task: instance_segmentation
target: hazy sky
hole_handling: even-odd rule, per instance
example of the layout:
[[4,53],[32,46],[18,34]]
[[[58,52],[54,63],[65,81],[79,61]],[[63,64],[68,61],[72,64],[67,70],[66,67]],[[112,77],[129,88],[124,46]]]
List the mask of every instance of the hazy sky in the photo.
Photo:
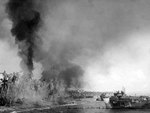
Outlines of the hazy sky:
[[[62,58],[60,57],[60,54],[65,53],[64,58],[69,58],[70,62],[73,62],[81,66],[85,71],[83,79],[84,87],[86,90],[105,91],[111,91],[120,90],[124,86],[127,92],[131,93],[150,94],[150,70],[149,72],[150,66],[150,0],[50,0],[45,7],[44,25],[41,29],[39,34],[43,37],[44,45],[43,43],[43,48],[47,51],[46,49],[54,45],[55,49],[54,56]],[[16,71],[20,70],[19,63],[20,59],[17,55],[17,46],[15,46],[13,38],[10,33],[11,23],[7,18],[4,9],[4,0],[0,0],[0,31],[0,37],[2,40],[0,43],[0,71],[5,69],[9,72]]]
[[19,65],[21,60],[18,56],[17,53],[17,46],[15,46],[15,42],[13,37],[11,35],[10,31],[12,24],[11,26],[11,22],[10,19],[9,21],[5,12],[5,2],[6,4],[7,0],[0,0],[0,40],[1,38],[0,43],[0,72],[3,72],[5,70],[9,73],[16,71],[20,71],[21,70]]

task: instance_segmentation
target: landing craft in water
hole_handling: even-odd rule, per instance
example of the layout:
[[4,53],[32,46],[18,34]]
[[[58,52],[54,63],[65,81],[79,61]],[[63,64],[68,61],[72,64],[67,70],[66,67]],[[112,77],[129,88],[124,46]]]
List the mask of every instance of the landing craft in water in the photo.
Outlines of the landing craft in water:
[[127,96],[123,91],[119,92],[119,91],[115,93],[114,94],[114,95],[109,98],[109,103],[105,103],[111,108],[117,109],[118,107],[118,109],[121,108],[126,108],[137,109],[150,108],[150,98],[147,96]]

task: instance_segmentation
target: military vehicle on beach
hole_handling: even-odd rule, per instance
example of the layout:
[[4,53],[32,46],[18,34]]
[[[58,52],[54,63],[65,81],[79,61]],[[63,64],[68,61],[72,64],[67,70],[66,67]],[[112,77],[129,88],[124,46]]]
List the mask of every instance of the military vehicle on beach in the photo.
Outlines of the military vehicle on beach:
[[150,108],[150,100],[148,96],[127,96],[123,91],[119,92],[119,91],[115,93],[114,94],[114,95],[109,98],[109,102],[110,108],[116,108],[114,109],[124,108],[139,109],[146,108]]

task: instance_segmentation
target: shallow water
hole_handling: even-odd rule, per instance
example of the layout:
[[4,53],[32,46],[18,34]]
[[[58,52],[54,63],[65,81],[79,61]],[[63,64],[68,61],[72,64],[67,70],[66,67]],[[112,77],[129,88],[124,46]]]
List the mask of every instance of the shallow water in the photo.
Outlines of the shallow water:
[[59,109],[50,109],[38,111],[36,110],[32,111],[28,112],[30,111],[26,112],[21,112],[24,113],[150,113],[150,110],[146,109],[148,110],[138,110],[140,109],[136,110],[127,110],[123,109],[125,110],[121,109],[115,109],[117,110],[111,109],[63,109],[57,108]]

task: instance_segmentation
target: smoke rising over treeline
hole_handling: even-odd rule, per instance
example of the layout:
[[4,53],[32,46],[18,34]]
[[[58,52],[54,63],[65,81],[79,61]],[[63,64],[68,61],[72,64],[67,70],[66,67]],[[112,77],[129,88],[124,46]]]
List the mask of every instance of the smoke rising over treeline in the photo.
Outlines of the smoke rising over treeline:
[[[45,81],[53,79],[56,80],[63,81],[66,87],[75,87],[82,86],[83,78],[89,85],[86,86],[87,90],[91,86],[91,90],[104,90],[116,88],[118,89],[118,85],[122,87],[122,84],[125,78],[130,76],[131,80],[139,84],[143,83],[147,83],[145,86],[147,89],[149,85],[146,81],[148,80],[148,69],[149,65],[145,62],[149,62],[146,47],[149,47],[147,43],[150,40],[143,34],[148,33],[150,26],[149,20],[150,16],[149,11],[149,0],[109,0],[29,0],[8,0],[6,4],[6,12],[1,10],[1,14],[4,15],[4,20],[2,25],[6,27],[7,30],[11,28],[17,30],[11,30],[13,34],[13,37],[9,36],[4,37],[11,37],[11,41],[15,39],[18,46],[19,55],[22,59],[22,64],[21,62],[22,69],[27,70],[32,72],[36,68],[35,63],[38,63],[42,65],[42,73],[41,80]],[[13,2],[18,1],[20,7],[15,7],[14,10],[9,10]],[[130,90],[133,89],[131,81],[124,82]],[[18,40],[17,32],[20,32],[23,37]],[[115,84],[110,86],[105,83],[108,81]],[[17,25],[25,27],[26,28],[19,28],[19,31],[17,29]],[[1,36],[2,38],[4,34],[0,32]],[[144,86],[139,86],[142,90]],[[34,20],[33,24],[28,24],[33,21]],[[140,76],[139,79],[134,76]],[[137,34],[141,35],[138,38]],[[135,70],[142,70],[139,72]],[[16,10],[21,9],[19,12]],[[9,20],[7,17],[8,13]],[[132,71],[133,74],[129,73]],[[23,29],[28,29],[24,31]]]
[[[20,56],[22,60],[21,64],[22,68],[25,72],[29,73],[29,76],[31,76],[34,69],[34,62],[40,63],[43,67],[43,71],[41,76],[41,80],[43,81],[47,81],[52,79],[56,79],[61,82],[62,80],[65,85],[63,86],[67,88],[70,87],[81,87],[81,81],[80,79],[83,74],[83,71],[79,65],[75,64],[71,61],[76,53],[74,53],[77,46],[73,47],[72,45],[68,45],[69,42],[66,42],[66,45],[61,45],[61,42],[56,42],[60,40],[54,38],[55,42],[49,43],[50,47],[46,47],[47,51],[44,50],[43,46],[44,46],[42,42],[46,42],[52,40],[51,36],[44,40],[44,38],[41,34],[42,30],[47,23],[44,23],[44,19],[47,15],[44,11],[48,10],[50,8],[45,4],[47,3],[51,4],[52,1],[48,2],[49,1],[33,0],[22,0],[24,1],[16,0],[9,0],[7,4],[6,5],[6,11],[8,14],[9,19],[12,21],[12,27],[11,32],[14,37],[19,50],[19,56]],[[46,30],[48,33],[47,29]]]

